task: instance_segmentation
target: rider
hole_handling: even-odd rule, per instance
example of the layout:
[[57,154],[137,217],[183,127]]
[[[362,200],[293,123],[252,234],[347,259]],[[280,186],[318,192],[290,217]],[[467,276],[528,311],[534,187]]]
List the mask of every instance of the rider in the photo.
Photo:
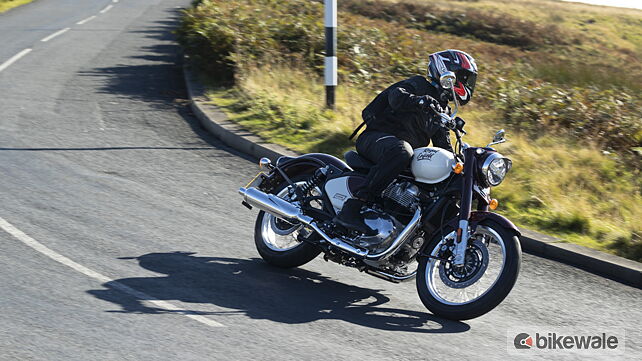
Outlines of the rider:
[[440,126],[436,112],[450,112],[447,101],[452,100],[452,91],[443,88],[440,84],[440,76],[447,71],[453,72],[457,77],[453,88],[460,104],[464,106],[470,99],[474,90],[477,73],[477,67],[474,59],[465,52],[457,50],[443,50],[429,55],[427,78],[418,75],[394,84],[378,95],[362,112],[363,122],[351,136],[351,140],[365,123],[368,127],[358,138],[356,145],[357,152],[375,164],[368,172],[366,185],[357,191],[356,197],[347,200],[335,221],[347,228],[369,235],[377,234],[366,225],[360,212],[365,202],[372,201],[408,166],[413,156],[413,149],[426,146],[431,140],[433,145],[453,152],[448,130]]

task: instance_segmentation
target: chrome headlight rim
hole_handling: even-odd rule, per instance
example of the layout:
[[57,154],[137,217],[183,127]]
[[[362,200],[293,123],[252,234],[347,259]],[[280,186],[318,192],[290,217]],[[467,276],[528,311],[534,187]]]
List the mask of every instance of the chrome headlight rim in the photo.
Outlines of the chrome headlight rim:
[[[501,184],[505,178],[506,175],[511,168],[512,162],[510,159],[505,157],[499,153],[494,152],[488,155],[485,159],[482,165],[481,170],[482,174],[482,178],[486,184],[491,187],[495,187]],[[502,178],[497,183],[493,183],[489,175],[490,167],[493,162],[499,159],[504,160],[506,168],[506,172]]]

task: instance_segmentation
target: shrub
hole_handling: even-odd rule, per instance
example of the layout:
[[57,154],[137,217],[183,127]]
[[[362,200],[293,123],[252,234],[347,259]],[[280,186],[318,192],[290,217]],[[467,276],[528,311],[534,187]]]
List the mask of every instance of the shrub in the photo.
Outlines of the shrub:
[[539,134],[544,129],[564,131],[576,138],[595,143],[603,147],[623,151],[629,151],[634,147],[642,146],[642,103],[640,99],[620,90],[600,90],[589,87],[570,87],[562,88],[549,83],[513,75],[510,80],[501,78],[493,79],[487,87],[491,89],[486,95],[494,107],[502,112],[505,121],[520,129]]
[[404,26],[412,28],[442,32],[473,38],[493,43],[518,47],[524,49],[535,49],[547,45],[563,45],[579,41],[564,33],[555,25],[540,25],[534,22],[517,18],[505,13],[494,13],[473,9],[469,9],[457,11],[441,9],[432,4],[402,2],[394,3],[382,1],[342,0],[338,2],[341,9],[371,18],[380,19],[396,22]]

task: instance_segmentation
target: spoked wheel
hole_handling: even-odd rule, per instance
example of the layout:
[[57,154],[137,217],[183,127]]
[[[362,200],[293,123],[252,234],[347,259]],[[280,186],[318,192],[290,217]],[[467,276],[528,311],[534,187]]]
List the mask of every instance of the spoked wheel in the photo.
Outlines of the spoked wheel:
[[506,297],[514,285],[518,275],[521,263],[521,247],[514,231],[500,226],[493,221],[486,221],[478,226],[468,243],[463,266],[456,266],[452,263],[454,257],[450,251],[455,239],[455,231],[447,235],[443,240],[438,237],[427,246],[432,258],[424,257],[419,261],[417,287],[421,300],[428,309],[436,315],[450,319],[462,320],[478,317],[492,310]]
[[[297,267],[309,262],[317,256],[322,250],[312,244],[300,241],[298,238],[301,232],[310,232],[310,230],[303,228],[303,224],[297,223],[293,224],[260,210],[255,225],[255,244],[258,251],[262,258],[268,263],[278,267],[287,268]],[[275,194],[279,197],[290,201],[289,186],[285,181],[275,189]],[[301,175],[292,178],[293,182],[298,185],[302,185],[309,175]],[[313,196],[316,192],[320,195],[318,189],[310,190]]]

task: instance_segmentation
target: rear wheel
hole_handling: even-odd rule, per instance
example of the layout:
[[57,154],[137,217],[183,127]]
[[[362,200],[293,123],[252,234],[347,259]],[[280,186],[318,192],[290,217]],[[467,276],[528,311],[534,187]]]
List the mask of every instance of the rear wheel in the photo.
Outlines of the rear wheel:
[[453,257],[447,249],[454,243],[455,231],[450,232],[443,240],[438,237],[427,246],[432,257],[441,257],[441,259],[424,257],[420,259],[416,282],[419,295],[424,305],[435,315],[449,319],[462,320],[476,318],[492,310],[508,295],[515,283],[521,266],[521,247],[516,233],[489,220],[479,224],[470,239],[466,253],[464,267],[455,267],[452,263]]
[[[307,263],[314,259],[321,251],[318,247],[310,243],[300,241],[299,236],[301,232],[310,232],[299,223],[293,224],[272,215],[263,211],[259,211],[255,225],[255,243],[257,250],[263,259],[270,264],[282,268],[288,268],[297,267]],[[279,197],[290,201],[289,190],[291,188],[287,182],[283,182],[272,192]],[[306,179],[311,176],[306,174],[292,177],[292,181],[298,185],[304,184]],[[315,195],[320,192],[315,188],[311,192]]]

